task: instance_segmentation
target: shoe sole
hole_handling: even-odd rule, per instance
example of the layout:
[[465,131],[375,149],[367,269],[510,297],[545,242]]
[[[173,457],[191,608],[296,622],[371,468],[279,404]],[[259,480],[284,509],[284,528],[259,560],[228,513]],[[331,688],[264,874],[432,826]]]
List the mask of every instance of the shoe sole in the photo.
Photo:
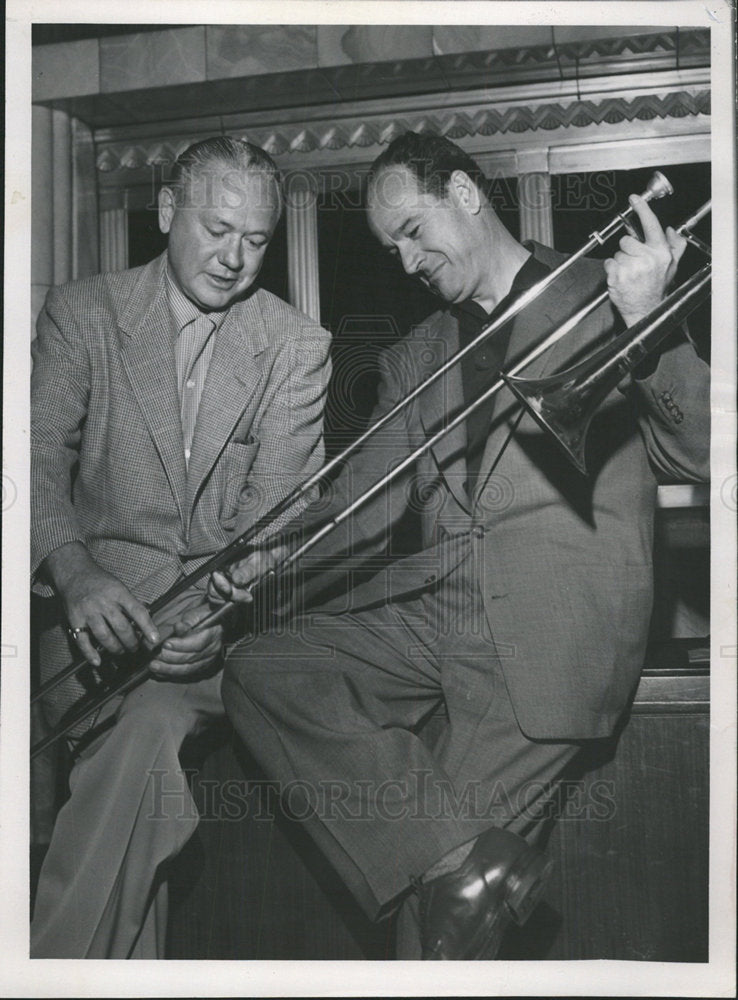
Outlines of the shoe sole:
[[553,869],[553,863],[551,859],[540,853],[536,853],[527,866],[520,871],[511,872],[508,878],[508,894],[505,900],[505,904],[515,922],[522,927],[538,904],[544,892]]

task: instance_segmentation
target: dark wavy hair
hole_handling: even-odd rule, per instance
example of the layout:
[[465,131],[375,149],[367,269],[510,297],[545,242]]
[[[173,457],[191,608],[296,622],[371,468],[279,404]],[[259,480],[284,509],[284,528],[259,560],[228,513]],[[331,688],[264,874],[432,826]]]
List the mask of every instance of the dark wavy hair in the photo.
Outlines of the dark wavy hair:
[[449,181],[453,171],[460,170],[467,174],[483,193],[487,194],[488,182],[477,162],[457,145],[444,137],[426,133],[417,133],[410,131],[398,137],[375,160],[369,170],[368,177],[369,183],[385,169],[392,166],[403,166],[409,169],[415,177],[421,191],[439,198],[446,196]]

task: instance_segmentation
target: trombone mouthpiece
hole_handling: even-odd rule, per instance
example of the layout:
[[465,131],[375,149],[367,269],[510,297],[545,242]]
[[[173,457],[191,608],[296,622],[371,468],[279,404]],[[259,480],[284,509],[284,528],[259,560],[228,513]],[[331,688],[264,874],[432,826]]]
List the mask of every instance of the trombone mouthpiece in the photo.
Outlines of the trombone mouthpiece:
[[645,191],[642,196],[645,201],[656,200],[673,194],[673,187],[665,176],[657,170],[652,176]]

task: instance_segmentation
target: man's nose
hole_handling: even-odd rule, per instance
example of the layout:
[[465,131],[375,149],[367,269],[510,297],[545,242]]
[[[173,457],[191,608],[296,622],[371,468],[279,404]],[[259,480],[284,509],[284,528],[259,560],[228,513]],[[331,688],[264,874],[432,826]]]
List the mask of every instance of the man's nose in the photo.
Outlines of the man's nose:
[[416,247],[410,244],[400,247],[401,261],[403,268],[407,274],[411,275],[420,270],[424,259],[422,252]]
[[232,270],[237,271],[241,269],[243,265],[243,250],[240,238],[236,237],[228,240],[221,248],[218,255],[220,263]]

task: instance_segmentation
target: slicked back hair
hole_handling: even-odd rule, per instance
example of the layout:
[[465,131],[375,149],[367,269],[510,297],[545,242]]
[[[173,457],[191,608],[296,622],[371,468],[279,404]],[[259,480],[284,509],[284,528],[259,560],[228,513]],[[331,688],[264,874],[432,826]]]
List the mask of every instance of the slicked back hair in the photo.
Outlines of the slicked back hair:
[[404,166],[413,174],[421,191],[440,199],[446,196],[449,181],[453,171],[460,170],[467,174],[483,194],[487,194],[489,184],[481,169],[474,159],[453,142],[441,136],[409,131],[398,137],[376,159],[370,167],[368,178],[370,184],[384,169],[395,166]]
[[216,136],[194,143],[181,153],[175,162],[167,185],[174,191],[177,202],[181,204],[186,184],[193,176],[215,164],[224,165],[242,173],[249,171],[259,172],[274,180],[279,195],[280,215],[284,200],[283,183],[279,169],[271,157],[260,147],[245,140],[222,136]]

